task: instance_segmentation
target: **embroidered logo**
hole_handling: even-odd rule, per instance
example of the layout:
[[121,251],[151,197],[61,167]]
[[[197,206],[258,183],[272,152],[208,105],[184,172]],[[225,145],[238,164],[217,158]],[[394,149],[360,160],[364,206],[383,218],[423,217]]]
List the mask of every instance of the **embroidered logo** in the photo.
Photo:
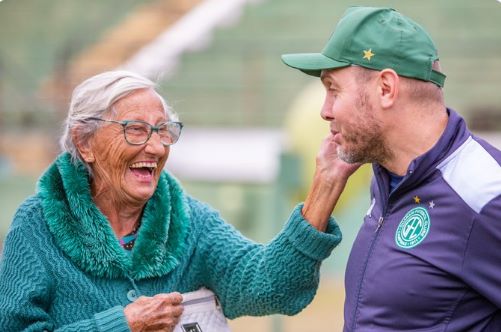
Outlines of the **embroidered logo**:
[[203,332],[198,324],[199,323],[191,323],[187,324],[184,324],[183,323],[182,328],[184,332]]
[[430,228],[430,217],[426,209],[421,207],[416,207],[407,212],[401,221],[396,231],[395,236],[395,241],[398,246],[402,248],[407,249],[412,248],[416,246],[424,240],[428,233]]

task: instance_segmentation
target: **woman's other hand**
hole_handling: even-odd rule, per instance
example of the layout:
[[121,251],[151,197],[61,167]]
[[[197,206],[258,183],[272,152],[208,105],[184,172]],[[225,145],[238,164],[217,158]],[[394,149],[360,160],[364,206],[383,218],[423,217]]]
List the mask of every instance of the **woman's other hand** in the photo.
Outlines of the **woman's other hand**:
[[126,306],[124,310],[124,313],[130,328],[132,332],[155,331],[163,331],[172,332],[177,324],[183,311],[183,307],[181,304],[183,298],[181,294],[177,292],[169,293],[158,294],[152,297],[141,296],[134,302]]

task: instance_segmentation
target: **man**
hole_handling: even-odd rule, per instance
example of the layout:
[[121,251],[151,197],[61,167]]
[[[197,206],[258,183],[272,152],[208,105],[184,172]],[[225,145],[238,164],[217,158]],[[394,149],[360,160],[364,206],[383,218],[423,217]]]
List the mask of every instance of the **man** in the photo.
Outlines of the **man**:
[[321,115],[330,125],[332,145],[339,158],[348,163],[373,163],[374,176],[370,190],[371,204],[352,249],[346,271],[345,331],[501,331],[501,152],[471,133],[460,116],[444,105],[442,90],[446,76],[441,73],[435,46],[426,31],[410,19],[389,8],[352,7],[348,9],[340,21],[322,53],[288,54],[281,57],[285,63],[310,75],[319,76],[327,92]]

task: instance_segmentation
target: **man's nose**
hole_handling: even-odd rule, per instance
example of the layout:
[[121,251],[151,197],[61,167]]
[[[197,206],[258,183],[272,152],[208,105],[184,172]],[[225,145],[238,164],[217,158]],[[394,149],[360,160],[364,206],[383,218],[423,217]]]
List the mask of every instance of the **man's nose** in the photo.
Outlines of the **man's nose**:
[[334,117],[333,117],[331,104],[329,103],[328,102],[326,97],[326,100],[325,100],[321,110],[320,115],[321,116],[323,120],[330,121],[332,121]]

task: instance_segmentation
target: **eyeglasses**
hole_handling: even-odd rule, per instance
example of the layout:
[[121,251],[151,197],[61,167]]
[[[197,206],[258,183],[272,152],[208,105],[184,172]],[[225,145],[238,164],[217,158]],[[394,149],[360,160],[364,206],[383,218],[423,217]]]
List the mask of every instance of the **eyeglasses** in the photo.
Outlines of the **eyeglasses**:
[[150,138],[154,131],[159,135],[161,143],[165,146],[169,146],[177,142],[180,136],[183,125],[181,122],[168,121],[155,126],[143,121],[137,120],[126,120],[120,121],[103,119],[94,117],[90,117],[85,120],[91,120],[107,122],[119,124],[123,127],[123,131],[125,139],[130,145],[141,145],[146,143]]

